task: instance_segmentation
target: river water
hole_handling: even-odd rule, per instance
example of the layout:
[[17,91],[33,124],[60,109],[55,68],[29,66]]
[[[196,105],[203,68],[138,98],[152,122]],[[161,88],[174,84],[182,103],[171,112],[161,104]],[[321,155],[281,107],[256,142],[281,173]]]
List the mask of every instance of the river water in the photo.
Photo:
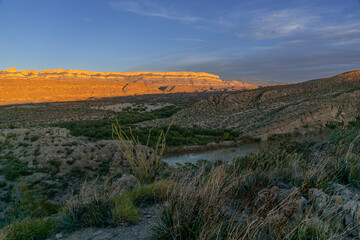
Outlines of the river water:
[[243,156],[249,153],[255,153],[260,150],[261,144],[259,143],[254,143],[252,144],[246,144],[236,147],[226,148],[207,151],[195,153],[191,153],[174,156],[164,158],[163,161],[167,162],[171,166],[176,166],[177,163],[183,164],[188,162],[195,164],[198,160],[202,160],[217,161],[215,160],[229,161],[238,156]]

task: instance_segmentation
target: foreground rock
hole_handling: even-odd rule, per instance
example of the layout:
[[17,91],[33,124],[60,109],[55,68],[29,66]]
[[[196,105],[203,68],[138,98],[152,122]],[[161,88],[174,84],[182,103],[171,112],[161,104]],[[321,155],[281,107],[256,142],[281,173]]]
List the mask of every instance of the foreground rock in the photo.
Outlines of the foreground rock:
[[151,226],[156,223],[157,213],[158,210],[156,206],[151,206],[143,209],[142,212],[143,216],[141,220],[138,224],[114,228],[100,228],[102,229],[90,228],[83,229],[73,232],[64,232],[56,234],[51,240],[106,240],[145,240],[150,239],[151,231]]

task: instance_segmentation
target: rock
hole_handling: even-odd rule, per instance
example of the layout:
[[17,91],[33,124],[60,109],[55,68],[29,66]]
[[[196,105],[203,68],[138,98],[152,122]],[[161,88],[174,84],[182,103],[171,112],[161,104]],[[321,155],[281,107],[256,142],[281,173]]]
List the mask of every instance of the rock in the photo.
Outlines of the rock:
[[101,233],[101,234],[96,236],[93,238],[91,239],[94,240],[109,240],[113,238],[113,235],[109,233]]
[[356,201],[349,201],[343,205],[343,209],[349,211],[349,212],[353,217],[358,218],[360,217],[359,212],[360,214],[360,203]]
[[344,202],[346,202],[350,200],[359,200],[359,195],[354,193],[350,190],[344,186],[340,184],[336,183],[332,183],[331,185],[333,192],[342,198]]
[[258,192],[258,197],[255,205],[260,206],[266,203],[274,202],[274,201],[278,200],[279,194],[279,187],[275,186],[274,187],[266,189],[264,189]]
[[120,189],[125,190],[131,187],[135,188],[135,187],[139,186],[139,183],[137,179],[132,175],[125,175],[123,176],[115,181],[115,182],[111,185],[116,186]]
[[96,236],[103,233],[103,231],[101,230],[99,230],[92,235]]
[[309,193],[308,193],[310,204],[312,204],[316,210],[321,208],[324,207],[329,200],[329,196],[321,190],[320,189],[312,188],[313,189],[309,189]]
[[39,181],[49,176],[50,175],[46,173],[42,173],[38,172],[37,173],[33,173],[32,175],[22,177],[22,180],[29,183],[34,183]]
[[306,198],[302,196],[301,195],[301,199],[302,205],[305,205],[306,206],[308,202]]
[[16,67],[12,67],[14,68],[10,68],[3,71],[5,72],[12,73],[17,73],[18,71]]
[[61,233],[59,233],[55,235],[55,238],[58,239],[63,237],[63,234]]

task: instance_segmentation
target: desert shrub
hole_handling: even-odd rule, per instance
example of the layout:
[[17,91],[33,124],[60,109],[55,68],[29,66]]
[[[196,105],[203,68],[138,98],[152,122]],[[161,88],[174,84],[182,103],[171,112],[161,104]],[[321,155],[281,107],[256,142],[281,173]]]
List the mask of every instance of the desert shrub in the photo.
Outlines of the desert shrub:
[[308,141],[300,142],[288,140],[287,140],[280,142],[278,149],[292,154],[296,153],[304,156],[306,156],[313,151],[311,148],[314,144],[314,142]]
[[245,204],[246,204],[250,201],[253,201],[256,196],[256,195],[260,190],[265,188],[270,185],[269,178],[268,180],[267,176],[261,173],[250,173],[248,174],[244,174],[241,178],[235,179],[232,181],[233,183],[229,190],[228,194],[231,198],[235,199],[239,199],[246,200]]
[[33,142],[37,141],[39,138],[39,136],[33,135],[32,137],[31,135],[30,141]]
[[79,204],[78,202],[74,201],[69,201],[61,208],[60,213],[60,227],[65,230],[73,230],[84,227],[103,227],[112,225],[111,218],[111,211],[113,207],[113,203],[109,200],[97,199],[93,199],[86,203]]
[[[141,206],[141,205],[149,203],[153,203],[161,200],[161,198],[165,196],[169,188],[170,190],[173,185],[173,181],[169,180],[164,180],[162,181],[158,181],[148,185],[142,185],[136,188],[129,190],[128,190],[121,194],[120,198],[127,198],[137,206]],[[115,198],[115,203],[117,200],[117,198]]]
[[249,155],[236,158],[234,161],[236,171],[242,172],[245,171],[252,171],[257,172],[268,171],[273,170],[277,168],[284,168],[288,167],[292,164],[300,162],[301,156],[295,153],[291,154],[283,150],[266,150],[266,149],[258,153],[250,153]]
[[93,180],[85,183],[81,187],[78,196],[72,198],[59,210],[59,224],[62,230],[73,230],[85,227],[98,227],[115,226],[124,223],[135,223],[139,221],[141,215],[139,207],[146,203],[154,202],[162,196],[162,193],[166,191],[171,182],[167,181],[156,182],[152,184],[140,186],[136,188],[123,191],[125,186],[115,185],[111,185],[108,179],[104,182],[97,180]]
[[143,184],[147,184],[152,183],[155,179],[159,171],[163,164],[162,159],[163,154],[165,149],[166,137],[170,129],[171,123],[165,131],[161,131],[158,136],[154,149],[149,150],[149,143],[151,135],[153,129],[149,130],[147,141],[145,146],[142,145],[138,138],[132,132],[131,128],[129,129],[130,133],[129,135],[125,133],[121,127],[120,123],[117,121],[112,125],[113,133],[113,139],[120,141],[115,141],[117,144],[119,149],[130,164],[132,172],[139,181]]
[[114,223],[117,224],[126,223],[130,223],[134,224],[138,222],[140,219],[140,211],[135,205],[133,201],[129,197],[125,196],[120,196],[115,200],[115,204],[113,209],[112,212],[112,218]]
[[330,235],[328,229],[326,229],[323,225],[314,223],[313,222],[309,224],[305,223],[299,226],[296,230],[292,235],[295,236],[292,238],[299,240],[309,240],[307,239],[325,240],[329,239]]
[[226,201],[226,184],[228,176],[225,167],[213,168],[209,174],[201,170],[194,176],[186,176],[176,181],[177,183],[165,200],[166,204],[163,206],[156,224],[152,228],[152,239],[223,239],[226,234],[226,228],[228,224],[227,219],[227,215],[223,208]]
[[[212,129],[197,128],[188,128],[176,126],[172,126],[172,130],[168,133],[167,140],[167,146],[204,145],[213,142],[218,142],[230,140],[238,140],[240,133],[236,131],[225,129],[216,130]],[[85,136],[94,141],[105,139],[112,139],[112,132],[111,127],[114,121],[111,119],[101,119],[99,120],[90,120],[82,121],[64,122],[51,125],[54,126],[67,128],[73,136]],[[116,116],[118,123],[122,126],[124,126],[123,130],[127,135],[131,134],[127,127],[131,127],[131,125],[140,122],[168,117],[174,115],[172,114],[179,109],[175,107],[173,113],[172,110],[160,109],[152,111],[154,112],[134,113],[123,113]],[[138,138],[140,143],[144,145],[149,141],[148,145],[151,147],[155,147],[157,142],[157,138],[162,131],[166,131],[167,127],[158,127],[152,128],[150,139],[148,139],[148,135],[151,128],[145,127],[132,129],[132,133]],[[252,142],[261,140],[250,137],[248,137],[248,141]]]
[[59,223],[61,228],[67,230],[72,230],[84,227],[103,227],[112,225],[111,212],[114,205],[112,198],[121,192],[123,186],[114,186],[109,184],[110,177],[104,181],[100,181],[98,178],[90,181],[85,181],[81,186],[78,195],[73,197],[66,202],[59,211]]
[[[114,121],[113,119],[100,119],[98,120],[75,121],[69,122],[63,122],[52,124],[52,126],[65,128],[69,129],[71,134],[74,136],[86,136],[91,140],[95,141],[103,139],[112,139],[112,131],[111,127]],[[175,106],[168,106],[163,108],[154,110],[150,112],[134,112],[122,113],[115,116],[120,125],[129,125],[141,122],[163,118],[170,117],[175,113],[181,109]],[[148,128],[143,131],[145,134],[148,132]]]
[[46,200],[44,195],[41,193],[41,189],[36,189],[30,190],[29,186],[20,186],[17,192],[17,199],[15,199],[15,203],[12,209],[6,213],[6,217],[11,221],[13,219],[23,219],[27,217],[45,217],[57,213],[57,206]]
[[260,142],[261,140],[261,138],[258,138],[250,136],[245,136],[241,137],[241,140],[245,143],[253,143]]
[[358,116],[357,116],[355,120],[350,122],[349,125],[350,128],[354,128],[360,130],[360,115]]
[[326,123],[326,127],[330,128],[331,129],[336,129],[340,127],[341,127],[342,123],[341,122],[331,121]]
[[68,230],[74,230],[79,228],[88,226],[85,212],[87,211],[87,208],[76,204],[76,202],[72,201],[73,202],[68,202],[60,209],[59,214],[59,224],[61,229]]
[[56,232],[58,228],[58,223],[56,219],[52,218],[35,218],[37,219],[30,218],[26,218],[20,221],[15,221],[8,226],[3,229],[5,239],[10,240],[35,240],[33,239],[41,240],[45,240]]
[[11,154],[7,154],[7,155],[0,157],[1,160],[3,160],[3,167],[0,171],[0,173],[5,175],[5,179],[9,181],[12,181],[16,179],[20,176],[25,176],[31,174],[31,168],[29,168],[27,163],[16,158],[12,155]]
[[318,223],[311,219],[305,219],[305,220],[299,223],[291,222],[283,229],[280,230],[282,231],[274,231],[271,235],[271,239],[279,239],[300,240],[322,240],[333,239],[331,238],[333,234],[324,223]]

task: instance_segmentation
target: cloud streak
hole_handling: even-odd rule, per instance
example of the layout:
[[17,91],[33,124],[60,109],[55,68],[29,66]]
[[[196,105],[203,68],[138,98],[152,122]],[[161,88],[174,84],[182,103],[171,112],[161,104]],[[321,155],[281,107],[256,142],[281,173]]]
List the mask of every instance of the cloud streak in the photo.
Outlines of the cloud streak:
[[204,42],[203,40],[194,38],[176,38],[178,39],[173,39],[174,41],[187,42]]
[[163,6],[150,1],[137,1],[121,1],[113,2],[109,3],[110,7],[115,10],[128,12],[136,14],[142,16],[153,17],[157,17],[166,19],[173,20],[188,22],[192,22],[200,20],[200,18],[181,14],[173,10],[171,10]]

